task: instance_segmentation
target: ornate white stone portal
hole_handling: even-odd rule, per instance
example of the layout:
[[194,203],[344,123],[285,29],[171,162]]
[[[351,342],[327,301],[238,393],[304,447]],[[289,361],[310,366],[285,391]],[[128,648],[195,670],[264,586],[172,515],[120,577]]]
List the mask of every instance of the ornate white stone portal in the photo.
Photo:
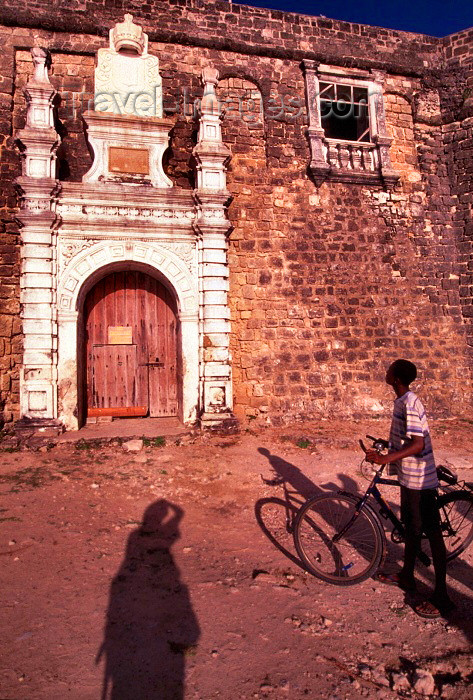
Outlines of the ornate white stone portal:
[[85,417],[83,364],[81,344],[84,299],[97,281],[114,271],[137,270],[157,278],[172,294],[178,310],[180,370],[179,414],[183,422],[213,425],[233,420],[229,330],[227,240],[231,227],[225,211],[230,199],[226,186],[226,166],[232,154],[223,143],[215,94],[218,72],[208,67],[203,73],[204,94],[201,105],[198,143],[194,149],[197,172],[197,187],[194,192],[174,187],[164,171],[162,161],[174,120],[162,118],[162,95],[158,58],[148,54],[148,36],[127,16],[110,31],[110,47],[98,51],[95,110],[84,114],[88,138],[94,154],[93,164],[81,183],[60,183],[56,178],[55,154],[60,140],[54,128],[53,101],[56,93],[48,78],[48,54],[39,47],[32,50],[35,69],[25,91],[28,103],[27,126],[16,135],[23,158],[23,175],[17,180],[21,198],[22,250],[21,296],[24,339],[23,369],[21,379],[21,422],[74,430]]

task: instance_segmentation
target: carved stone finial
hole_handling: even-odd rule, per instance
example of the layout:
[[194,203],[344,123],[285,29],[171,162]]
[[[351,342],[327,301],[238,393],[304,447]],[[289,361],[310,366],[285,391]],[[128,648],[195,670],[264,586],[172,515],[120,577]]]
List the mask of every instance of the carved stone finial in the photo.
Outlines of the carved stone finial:
[[125,13],[124,22],[116,24],[110,31],[110,48],[118,52],[122,49],[126,49],[135,51],[140,55],[147,52],[148,37],[143,31],[142,27],[133,22],[133,16]]
[[199,111],[199,128],[198,141],[193,151],[197,165],[197,189],[219,191],[223,195],[228,196],[226,189],[226,166],[231,156],[231,152],[223,142],[222,137],[221,123],[224,115],[223,111],[220,107],[215,88],[218,83],[219,74],[216,69],[209,66],[202,70],[202,81],[204,88]]
[[[55,179],[56,167],[56,151],[60,142],[60,138],[54,127],[54,109],[53,104],[56,92],[49,79],[48,70],[50,63],[50,56],[48,51],[35,45],[31,50],[35,71],[25,86],[24,93],[27,103],[26,127],[16,133],[16,139],[22,153],[23,167],[23,177],[41,179]],[[27,208],[31,209],[36,208],[39,212],[45,205],[43,199],[36,197],[27,197],[29,203]]]
[[205,88],[206,87],[211,85],[216,86],[218,83],[219,75],[219,71],[211,66],[205,66],[202,71],[202,82]]
[[220,108],[215,89],[218,83],[219,73],[217,69],[207,65],[202,71],[202,82],[204,86],[204,91],[201,103],[201,113],[213,114],[211,113],[219,114]]
[[[48,68],[51,62],[49,52],[45,49],[35,46],[31,50],[34,67],[34,71],[27,83],[24,92],[28,106],[26,123],[27,129],[32,129],[44,132],[39,140],[45,140],[49,143],[50,135],[56,143],[57,135],[54,129],[54,122],[53,103],[56,91],[50,82],[48,74]],[[28,142],[29,137],[23,129],[19,134],[20,140],[24,141],[23,134]],[[30,166],[30,161],[27,157],[28,169],[27,175],[31,175],[35,166]],[[48,134],[52,128],[55,135]],[[43,170],[48,171],[48,167],[44,166]],[[36,172],[41,172],[39,165]],[[50,146],[48,146],[48,161]]]
[[48,73],[48,69],[50,62],[49,52],[47,50],[40,47],[34,46],[31,50],[34,66],[34,71],[31,82],[43,84],[50,84]]

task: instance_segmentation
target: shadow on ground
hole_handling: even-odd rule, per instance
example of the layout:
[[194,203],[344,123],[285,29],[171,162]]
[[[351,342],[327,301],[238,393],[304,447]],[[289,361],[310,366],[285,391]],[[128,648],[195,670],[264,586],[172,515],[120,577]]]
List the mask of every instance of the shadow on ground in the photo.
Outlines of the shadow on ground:
[[[315,485],[298,467],[275,454],[271,454],[268,449],[260,447],[257,451],[267,458],[274,473],[274,478],[262,480],[268,485],[280,486],[283,491],[283,497],[270,497],[259,499],[255,505],[255,511],[257,522],[268,539],[290,560],[300,568],[305,568],[295,551],[293,540],[293,526],[295,517],[300,506],[309,498],[328,491],[341,490],[359,493],[359,489],[355,480],[346,474],[337,474],[340,484],[331,482]],[[473,597],[456,590],[452,595],[457,607],[448,617],[449,623],[458,627],[463,633],[468,641],[473,642]],[[455,580],[462,585],[471,589],[473,585],[473,568],[460,555],[448,565],[448,580]],[[402,561],[403,547],[390,541],[389,535],[386,562],[386,570],[393,571],[400,568]],[[425,586],[420,585],[420,595],[414,598],[407,596],[406,603],[410,605],[430,595]],[[428,579],[428,583],[433,589],[434,581],[433,571],[422,566],[422,573]],[[394,510],[398,509],[398,504],[387,501]]]
[[179,525],[183,515],[183,509],[165,500],[157,500],[146,509],[141,525],[130,534],[123,561],[111,584],[103,642],[96,657],[96,664],[104,658],[104,678],[101,698],[113,700],[137,700],[141,698],[149,700],[182,700],[184,696],[185,655],[192,654],[200,634],[199,624],[192,608],[187,587],[180,579],[180,573],[171,555],[171,547],[179,537]]
[[263,480],[266,485],[279,486],[283,489],[283,498],[271,497],[259,499],[255,506],[256,519],[263,532],[274,545],[289,559],[303,570],[304,566],[295,552],[292,537],[294,520],[299,508],[308,498],[336,489],[340,489],[357,492],[357,484],[352,478],[346,475],[340,475],[342,486],[329,483],[318,486],[311,481],[298,467],[275,454],[271,454],[269,450],[261,447],[257,451],[267,458],[274,473],[274,478]]

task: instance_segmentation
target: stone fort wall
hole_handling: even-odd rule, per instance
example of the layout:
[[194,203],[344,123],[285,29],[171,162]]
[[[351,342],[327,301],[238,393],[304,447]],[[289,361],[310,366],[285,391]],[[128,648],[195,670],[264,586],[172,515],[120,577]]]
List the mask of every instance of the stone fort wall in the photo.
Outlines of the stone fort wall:
[[472,218],[473,204],[473,28],[444,39],[447,62],[440,92],[442,99],[442,131],[444,152],[451,192],[455,200],[455,205],[452,214],[459,260],[459,289],[463,318],[466,330],[470,363],[473,356],[473,222]]
[[[220,72],[219,93],[228,101],[223,138],[233,153],[227,183],[234,198],[229,212],[234,228],[230,241],[233,374],[236,416],[274,422],[324,414],[348,416],[382,413],[391,401],[383,382],[385,365],[400,355],[415,360],[422,372],[421,390],[432,413],[463,413],[468,409],[471,372],[473,265],[471,216],[472,124],[465,87],[471,79],[471,36],[467,31],[444,39],[223,3],[171,1],[144,3],[133,1],[119,8],[115,2],[58,2],[2,3],[0,37],[6,55],[0,67],[0,120],[2,137],[0,333],[1,405],[6,421],[18,416],[18,381],[21,358],[21,326],[19,316],[19,232],[14,220],[16,203],[13,181],[21,172],[13,134],[24,126],[25,104],[22,91],[32,70],[29,48],[35,43],[50,49],[52,55],[51,82],[59,92],[58,127],[63,139],[59,155],[59,179],[78,182],[90,166],[81,117],[93,92],[94,55],[105,43],[108,30],[128,10],[150,35],[150,51],[159,56],[166,110],[178,116],[167,161],[167,173],[178,187],[193,188],[190,156],[197,132],[191,104],[200,91],[201,67],[212,63]],[[326,182],[317,188],[308,174],[309,154],[304,81],[300,61],[307,58],[342,67],[375,68],[385,72],[384,96],[393,167],[402,177],[391,193],[379,186]],[[273,108],[282,97],[284,110]]]

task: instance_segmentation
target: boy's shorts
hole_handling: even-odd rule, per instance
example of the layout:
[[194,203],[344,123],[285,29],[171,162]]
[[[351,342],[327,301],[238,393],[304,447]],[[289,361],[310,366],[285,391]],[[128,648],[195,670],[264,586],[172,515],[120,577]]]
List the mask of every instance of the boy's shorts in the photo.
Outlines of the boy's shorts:
[[440,530],[440,519],[437,500],[437,489],[426,489],[420,490],[410,489],[401,485],[401,518],[406,527],[407,527],[417,535],[434,533]]

